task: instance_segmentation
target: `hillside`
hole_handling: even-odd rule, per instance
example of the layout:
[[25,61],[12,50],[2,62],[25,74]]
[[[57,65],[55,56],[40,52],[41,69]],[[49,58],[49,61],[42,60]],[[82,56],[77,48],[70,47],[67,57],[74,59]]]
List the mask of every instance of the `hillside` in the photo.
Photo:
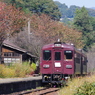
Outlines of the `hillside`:
[[93,9],[95,9],[95,7],[90,8]]
[[[69,7],[64,3],[64,4],[61,3],[57,1],[55,1],[55,3],[58,7],[62,15],[62,18],[73,18],[75,13],[75,11],[77,8],[81,8],[81,7],[74,5],[73,5]],[[87,8],[88,12],[90,16],[95,17],[95,8]]]

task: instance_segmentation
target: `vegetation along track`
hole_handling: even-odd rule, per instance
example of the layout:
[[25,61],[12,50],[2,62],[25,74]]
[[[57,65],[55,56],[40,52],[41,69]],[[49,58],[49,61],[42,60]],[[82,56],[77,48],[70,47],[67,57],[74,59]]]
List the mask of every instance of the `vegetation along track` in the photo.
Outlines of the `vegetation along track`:
[[[49,94],[53,95],[50,93],[54,93],[60,89],[58,88],[42,88],[44,89],[39,89],[27,91],[23,92],[17,95],[51,95]],[[58,95],[57,92],[56,95]]]

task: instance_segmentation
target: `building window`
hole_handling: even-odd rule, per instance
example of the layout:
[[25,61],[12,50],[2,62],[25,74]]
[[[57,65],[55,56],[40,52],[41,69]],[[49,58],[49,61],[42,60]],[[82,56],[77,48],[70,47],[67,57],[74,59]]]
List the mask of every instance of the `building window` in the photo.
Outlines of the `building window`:
[[12,52],[5,52],[4,54],[5,58],[7,55],[7,57],[11,57],[20,56],[20,54]]
[[19,58],[4,58],[4,63],[20,63],[21,61],[21,59]]
[[13,51],[12,56],[19,56],[19,54],[18,53],[14,53]]

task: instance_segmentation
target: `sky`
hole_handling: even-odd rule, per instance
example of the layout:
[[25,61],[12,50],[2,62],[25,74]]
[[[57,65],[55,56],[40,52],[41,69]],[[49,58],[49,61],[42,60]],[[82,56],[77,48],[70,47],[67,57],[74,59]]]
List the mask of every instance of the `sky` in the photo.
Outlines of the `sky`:
[[95,0],[52,0],[54,1],[58,1],[63,4],[64,3],[69,7],[71,5],[75,5],[81,7],[85,6],[86,8],[90,8],[95,7]]

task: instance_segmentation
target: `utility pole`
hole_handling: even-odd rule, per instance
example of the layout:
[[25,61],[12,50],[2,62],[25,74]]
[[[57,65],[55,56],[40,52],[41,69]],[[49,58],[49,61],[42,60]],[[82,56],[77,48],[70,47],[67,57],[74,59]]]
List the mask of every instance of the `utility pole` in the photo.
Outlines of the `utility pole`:
[[31,32],[30,29],[30,19],[28,19],[28,40],[30,44],[30,35],[33,34],[29,32]]
[[29,18],[28,25],[28,40],[30,43],[30,20]]

